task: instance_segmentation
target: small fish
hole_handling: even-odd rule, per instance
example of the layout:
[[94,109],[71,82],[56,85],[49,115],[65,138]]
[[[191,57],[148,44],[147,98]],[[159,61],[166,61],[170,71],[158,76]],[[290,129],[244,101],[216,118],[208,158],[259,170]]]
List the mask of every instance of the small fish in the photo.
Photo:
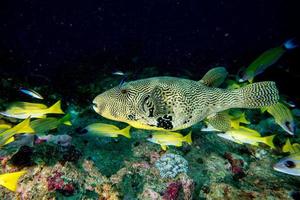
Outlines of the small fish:
[[[291,135],[294,135],[296,127],[292,113],[288,107],[287,107],[283,104],[279,102],[276,104],[272,105],[268,107],[266,107],[266,111],[274,117],[276,123],[282,127],[285,131]],[[264,111],[263,109],[262,111]]]
[[34,98],[40,99],[44,99],[40,94],[33,90],[24,88],[21,87],[19,90],[21,92]]
[[28,171],[23,171],[25,170],[17,172],[1,174],[0,177],[0,185],[1,185],[14,192],[15,192],[17,188],[17,184],[20,177],[26,173]]
[[252,129],[247,128],[242,126],[240,126],[239,129],[232,129],[221,134],[217,134],[218,136],[228,140],[233,141],[240,144],[247,143],[245,144],[250,144],[256,146],[258,146],[259,143],[263,143],[267,145],[272,148],[276,148],[275,147],[273,143],[273,140],[275,136],[276,135],[274,135],[263,137],[256,131]]
[[300,152],[300,144],[296,143],[291,144],[290,140],[288,139],[287,139],[285,144],[282,148],[282,151],[286,153],[290,153],[292,154]]
[[11,139],[14,135],[22,133],[34,133],[34,131],[30,126],[30,118],[28,118],[26,119],[15,126],[1,133],[0,134],[0,147],[1,147],[6,144],[8,144],[8,141],[13,139]]
[[228,74],[227,70],[223,67],[215,67],[208,71],[199,82],[200,82],[210,87],[218,87],[223,83],[226,78]]
[[25,119],[29,117],[34,118],[46,118],[46,114],[64,114],[64,113],[61,109],[61,102],[60,100],[55,103],[55,104],[48,108],[46,105],[42,104],[35,103],[21,102],[16,102],[11,104],[6,111],[0,112],[0,116],[1,115],[8,117],[20,119]]
[[191,131],[185,136],[177,132],[155,131],[147,140],[153,143],[159,144],[164,151],[167,149],[167,146],[175,146],[177,147],[182,146],[183,142],[185,142],[189,144],[192,144],[192,139],[191,137],[192,131]]
[[70,114],[68,114],[63,117],[59,119],[58,118],[50,117],[45,118],[41,119],[37,119],[31,122],[31,126],[35,131],[35,132],[40,134],[41,133],[45,133],[51,130],[55,129],[62,124],[64,124],[70,126],[72,125],[70,121]]
[[130,134],[130,130],[131,126],[127,126],[127,127],[123,129],[119,129],[119,128],[113,125],[102,123],[93,123],[95,124],[91,124],[84,128],[88,133],[99,136],[104,137],[118,137],[118,135],[122,135],[128,138],[131,138]]
[[124,76],[127,74],[121,71],[116,71],[112,73],[113,75]]
[[298,152],[299,153],[292,154],[284,158],[283,158],[276,163],[273,167],[273,169],[279,172],[285,173],[290,175],[299,176],[300,176],[300,153]]
[[254,77],[262,73],[263,72],[270,66],[277,62],[282,55],[288,50],[296,48],[297,46],[293,40],[289,40],[284,43],[284,44],[274,48],[268,50],[263,53],[248,66],[243,76],[239,81],[240,82],[248,81],[252,84]]

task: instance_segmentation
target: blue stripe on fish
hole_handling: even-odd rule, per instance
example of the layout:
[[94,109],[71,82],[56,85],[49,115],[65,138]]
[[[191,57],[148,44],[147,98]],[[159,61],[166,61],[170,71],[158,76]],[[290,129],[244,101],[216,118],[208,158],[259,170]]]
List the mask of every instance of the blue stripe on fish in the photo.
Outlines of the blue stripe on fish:
[[295,41],[294,39],[289,39],[291,40],[288,40],[283,44],[285,48],[289,50],[289,49],[293,49],[297,47],[298,47],[298,46]]
[[40,94],[32,90],[24,88],[20,88],[19,91],[34,98],[40,99],[44,99]]

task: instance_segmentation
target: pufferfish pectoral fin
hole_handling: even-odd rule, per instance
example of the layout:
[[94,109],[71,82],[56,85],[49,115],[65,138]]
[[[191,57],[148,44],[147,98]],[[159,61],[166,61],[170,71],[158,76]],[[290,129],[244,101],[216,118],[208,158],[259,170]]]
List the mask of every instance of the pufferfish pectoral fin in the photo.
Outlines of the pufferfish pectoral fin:
[[223,112],[219,112],[221,113],[217,113],[208,117],[207,118],[207,122],[216,129],[222,131],[226,132],[227,131],[231,128],[231,122],[230,117],[227,113]]
[[154,109],[154,111],[153,115],[156,116],[164,115],[172,112],[172,111],[168,109],[167,102],[166,100],[167,96],[166,92],[167,92],[168,88],[164,88],[157,86],[152,91],[150,95],[149,101],[151,101],[153,105]]
[[207,86],[212,87],[217,87],[221,85],[224,81],[226,78],[228,74],[227,70],[223,67],[215,67],[207,72],[199,82]]

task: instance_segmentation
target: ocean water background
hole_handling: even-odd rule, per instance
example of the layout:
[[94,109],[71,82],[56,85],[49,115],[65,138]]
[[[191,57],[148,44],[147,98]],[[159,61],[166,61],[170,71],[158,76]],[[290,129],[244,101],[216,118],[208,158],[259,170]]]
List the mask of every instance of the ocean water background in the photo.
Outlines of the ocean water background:
[[[240,67],[245,66],[266,49],[277,46],[289,38],[298,38],[300,30],[298,26],[300,15],[297,1],[268,0],[240,1],[227,2],[218,0],[206,1],[191,0],[187,1],[176,0],[156,1],[92,1],[70,1],[5,0],[0,3],[0,71],[2,75],[15,76],[24,81],[43,81],[43,77],[55,81],[55,90],[60,90],[62,82],[70,88],[74,87],[72,80],[76,79],[85,82],[91,82],[102,74],[102,69],[109,73],[117,70],[134,71],[138,75],[141,69],[154,66],[162,74],[167,73],[174,76],[187,75],[194,79],[199,79],[210,68],[217,65],[225,66],[232,74],[236,73]],[[286,90],[294,85],[299,77],[298,69],[299,65],[299,49],[286,55],[277,66],[265,72],[278,82],[282,81]]]

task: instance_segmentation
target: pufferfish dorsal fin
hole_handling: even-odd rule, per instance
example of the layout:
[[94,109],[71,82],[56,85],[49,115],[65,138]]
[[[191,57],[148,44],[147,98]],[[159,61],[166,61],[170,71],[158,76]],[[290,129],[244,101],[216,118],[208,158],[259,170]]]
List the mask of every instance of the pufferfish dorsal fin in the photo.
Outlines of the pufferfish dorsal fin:
[[227,70],[223,67],[215,67],[207,72],[199,82],[207,86],[212,87],[218,87],[223,83],[226,78],[228,74]]

